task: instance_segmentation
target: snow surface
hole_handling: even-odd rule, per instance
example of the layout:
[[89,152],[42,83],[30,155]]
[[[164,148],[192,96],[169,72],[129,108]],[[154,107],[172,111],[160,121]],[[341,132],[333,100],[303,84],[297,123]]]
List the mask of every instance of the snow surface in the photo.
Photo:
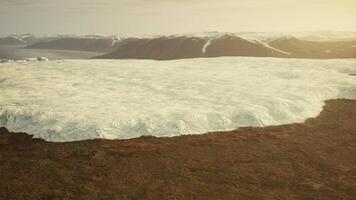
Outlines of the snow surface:
[[341,98],[356,98],[356,77],[347,75],[356,72],[356,59],[325,60],[229,57],[220,58],[205,58],[168,61],[138,60],[64,60],[35,62],[23,61],[15,61],[0,63],[0,126],[6,126],[9,130],[27,132],[49,141],[73,141],[96,138],[123,139],[139,137],[143,135],[166,136],[176,136],[184,134],[200,134],[212,131],[230,130],[246,126],[261,126],[282,124],[296,122],[303,122],[306,118],[318,116],[326,99]]

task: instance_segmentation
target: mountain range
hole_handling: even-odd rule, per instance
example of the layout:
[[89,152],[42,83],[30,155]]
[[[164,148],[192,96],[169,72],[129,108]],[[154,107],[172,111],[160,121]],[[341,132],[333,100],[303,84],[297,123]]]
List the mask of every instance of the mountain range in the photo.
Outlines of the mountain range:
[[29,34],[18,36],[14,36],[0,37],[0,45],[21,45],[29,49],[50,49],[100,52],[103,54],[94,58],[98,59],[145,59],[166,60],[190,58],[232,56],[259,57],[301,58],[314,58],[321,59],[344,58],[356,58],[356,35],[349,34],[343,38],[342,37],[326,39],[323,35],[285,35],[281,34],[271,35],[251,33],[228,33],[211,32],[207,33],[163,36],[151,37],[124,37],[88,35],[88,36],[65,35],[45,37],[36,37]]

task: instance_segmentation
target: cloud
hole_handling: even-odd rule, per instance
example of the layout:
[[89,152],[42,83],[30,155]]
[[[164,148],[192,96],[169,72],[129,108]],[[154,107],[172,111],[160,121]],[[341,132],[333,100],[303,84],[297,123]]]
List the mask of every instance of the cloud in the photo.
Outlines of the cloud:
[[31,0],[1,0],[0,3],[1,6],[26,6],[37,5],[50,3],[53,0],[35,0],[37,1]]
[[45,32],[63,33],[67,32],[76,33],[101,32],[108,33],[117,33],[121,32],[139,34],[137,33],[182,32],[192,32],[209,30],[218,31],[263,30],[340,29],[355,29],[351,19],[355,19],[356,1],[352,0],[251,0],[0,0],[0,26],[3,27],[0,32]]

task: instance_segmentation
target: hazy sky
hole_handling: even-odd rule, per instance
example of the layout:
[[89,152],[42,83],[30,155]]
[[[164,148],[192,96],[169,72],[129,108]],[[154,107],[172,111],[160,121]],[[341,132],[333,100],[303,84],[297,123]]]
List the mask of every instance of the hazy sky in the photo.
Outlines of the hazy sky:
[[356,0],[0,0],[0,34],[32,33],[37,34],[60,34],[77,33],[86,34],[91,33],[132,35],[143,34],[159,34],[210,31],[227,31],[231,32],[242,31],[301,31],[305,30],[314,31],[323,30],[356,31]]

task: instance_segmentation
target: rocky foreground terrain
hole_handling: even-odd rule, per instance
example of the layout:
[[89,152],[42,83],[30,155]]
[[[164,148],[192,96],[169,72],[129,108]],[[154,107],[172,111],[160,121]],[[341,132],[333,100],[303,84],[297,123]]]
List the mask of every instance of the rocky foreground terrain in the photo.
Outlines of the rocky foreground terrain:
[[318,117],[309,119],[304,123],[258,128],[242,128],[229,132],[169,138],[146,137],[128,140],[97,140],[63,143],[52,143],[33,138],[25,133],[10,133],[4,128],[0,128],[0,199],[249,199],[253,200],[260,199],[311,199],[335,200],[340,199],[356,199],[356,100],[331,100],[326,102],[324,109]]

